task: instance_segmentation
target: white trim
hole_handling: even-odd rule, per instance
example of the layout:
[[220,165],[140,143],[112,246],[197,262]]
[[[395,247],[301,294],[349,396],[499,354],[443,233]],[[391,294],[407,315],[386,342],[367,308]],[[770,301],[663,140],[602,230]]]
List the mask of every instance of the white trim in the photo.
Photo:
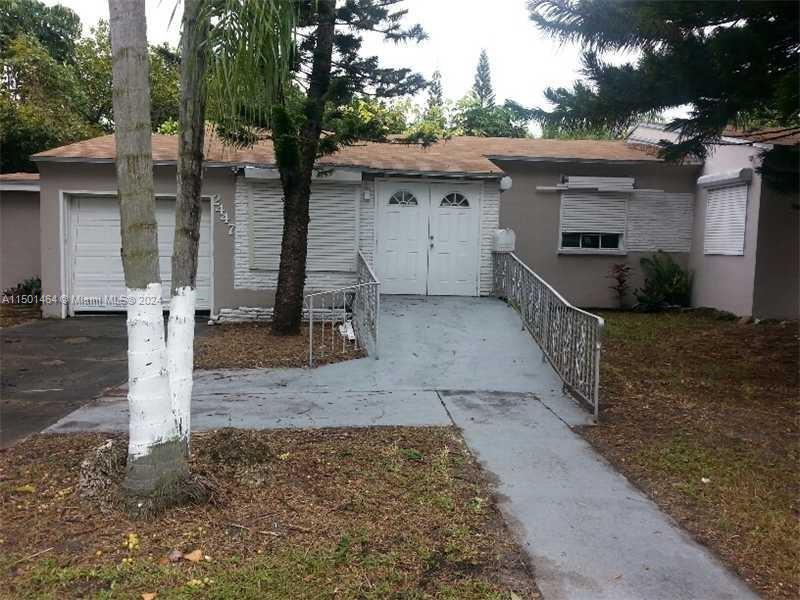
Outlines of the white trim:
[[[210,256],[209,275],[210,279],[209,286],[209,315],[215,315],[215,220],[216,222],[214,207],[215,200],[224,206],[224,202],[220,194],[208,195],[209,206],[210,230],[210,243],[209,248]],[[195,279],[195,291],[198,284]],[[201,195],[201,200],[207,199]],[[202,218],[202,205],[201,207],[201,220]],[[196,303],[195,305],[195,313],[196,311]]]
[[363,185],[354,187],[355,223],[354,248],[354,255],[353,270],[357,272],[358,262],[358,253],[360,249],[360,236],[361,214],[361,206],[363,191]]
[[482,226],[484,185],[481,185],[477,195],[478,199],[477,206],[477,237],[476,244],[477,248],[476,257],[476,265],[475,292],[475,296],[480,297],[481,291],[481,269],[482,247]]
[[[66,274],[67,262],[71,257],[70,247],[68,235],[64,233],[69,224],[65,224],[65,219],[71,218],[71,211],[65,197],[65,192],[61,190],[59,192],[59,254],[61,255],[59,279],[61,292],[65,295],[68,301],[70,297],[71,288],[68,284]],[[67,315],[74,316],[74,312],[71,303],[67,302],[60,302],[60,318],[64,319]]]
[[0,185],[0,191],[15,191],[36,192],[40,191],[40,184],[17,184],[10,182],[2,182]]

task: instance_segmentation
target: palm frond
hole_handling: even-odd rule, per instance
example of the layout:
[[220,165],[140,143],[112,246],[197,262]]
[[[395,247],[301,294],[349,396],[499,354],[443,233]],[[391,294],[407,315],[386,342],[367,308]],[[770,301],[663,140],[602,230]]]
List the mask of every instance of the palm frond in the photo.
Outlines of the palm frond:
[[205,0],[202,8],[203,16],[211,25],[206,47],[209,77],[208,86],[209,107],[216,120],[229,129],[237,129],[241,124],[262,123],[267,122],[274,106],[280,101],[291,77],[295,51],[295,31],[298,20],[299,3],[294,0]]

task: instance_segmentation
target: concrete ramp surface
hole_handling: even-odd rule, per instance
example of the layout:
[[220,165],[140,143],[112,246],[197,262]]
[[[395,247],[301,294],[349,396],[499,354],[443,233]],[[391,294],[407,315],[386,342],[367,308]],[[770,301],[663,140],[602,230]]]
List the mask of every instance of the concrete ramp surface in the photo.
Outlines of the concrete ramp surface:
[[[261,428],[387,425],[455,425],[461,428],[470,448],[488,471],[497,477],[501,508],[530,556],[538,584],[546,599],[671,600],[697,600],[757,598],[743,583],[600,457],[571,427],[591,422],[588,414],[561,392],[561,382],[543,358],[515,311],[498,299],[455,297],[386,297],[382,298],[380,360],[367,358],[312,369],[293,369],[196,372],[193,399],[193,429],[206,429],[227,426]],[[123,430],[127,427],[127,403],[117,396],[86,406],[58,422],[50,431]]]

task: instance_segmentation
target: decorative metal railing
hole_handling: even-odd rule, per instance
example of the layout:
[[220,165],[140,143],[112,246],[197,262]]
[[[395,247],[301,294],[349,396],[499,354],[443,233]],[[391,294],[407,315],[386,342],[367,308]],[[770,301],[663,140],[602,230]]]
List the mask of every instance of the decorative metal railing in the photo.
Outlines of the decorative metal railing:
[[362,350],[374,358],[378,359],[378,339],[380,304],[380,284],[360,250],[357,256],[357,284],[342,288],[317,292],[305,296],[305,311],[308,316],[309,326],[309,366],[330,355]]
[[357,281],[358,291],[355,296],[354,307],[354,321],[357,334],[361,338],[363,346],[369,355],[378,358],[378,349],[380,314],[380,282],[361,251],[357,252]]
[[494,289],[497,296],[506,299],[519,313],[524,324],[543,352],[543,360],[548,360],[562,380],[565,388],[591,409],[596,420],[599,416],[599,371],[604,323],[602,318],[573,306],[568,302],[553,288],[511,252],[494,252]]

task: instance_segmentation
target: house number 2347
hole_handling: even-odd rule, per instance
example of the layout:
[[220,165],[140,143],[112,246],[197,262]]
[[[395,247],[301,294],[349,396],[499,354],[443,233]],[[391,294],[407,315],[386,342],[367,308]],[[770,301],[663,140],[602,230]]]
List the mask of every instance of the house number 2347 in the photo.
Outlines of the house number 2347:
[[232,235],[235,230],[235,224],[230,222],[230,218],[222,202],[219,198],[216,197],[211,199],[211,204],[214,211],[217,214],[220,221],[227,225],[228,229],[228,235]]

